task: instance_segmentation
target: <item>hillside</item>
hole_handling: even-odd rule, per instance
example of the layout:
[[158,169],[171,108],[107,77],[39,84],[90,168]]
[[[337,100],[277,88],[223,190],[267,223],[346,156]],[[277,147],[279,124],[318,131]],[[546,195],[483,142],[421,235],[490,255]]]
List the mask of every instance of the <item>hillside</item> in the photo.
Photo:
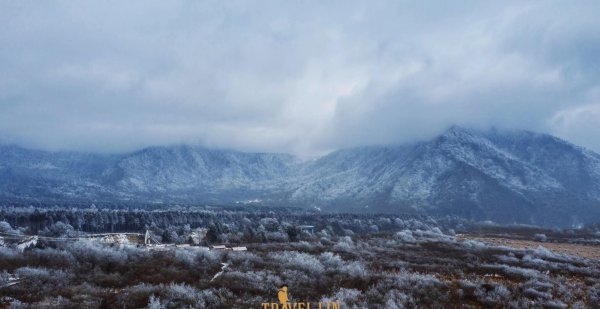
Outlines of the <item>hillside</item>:
[[15,146],[0,146],[0,196],[6,199],[66,199],[87,201],[104,200],[147,202],[224,203],[251,202],[269,205],[289,205],[319,208],[332,211],[371,212],[409,212],[450,215],[508,223],[514,222],[547,225],[569,225],[598,220],[600,216],[600,155],[551,136],[524,131],[474,131],[454,126],[432,140],[405,145],[373,146],[339,150],[311,161],[302,161],[288,154],[249,153],[190,146],[153,147],[126,154],[105,155],[70,152],[49,152],[25,149]]

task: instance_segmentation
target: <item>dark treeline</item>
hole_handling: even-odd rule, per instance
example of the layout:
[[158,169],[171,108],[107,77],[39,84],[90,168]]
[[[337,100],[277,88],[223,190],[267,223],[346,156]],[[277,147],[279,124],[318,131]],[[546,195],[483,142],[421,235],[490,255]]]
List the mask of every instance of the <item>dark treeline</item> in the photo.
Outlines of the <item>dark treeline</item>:
[[332,235],[349,235],[395,231],[399,228],[416,225],[430,226],[437,225],[434,219],[423,216],[410,215],[354,214],[321,214],[299,210],[281,209],[265,210],[261,208],[248,208],[244,210],[235,210],[212,207],[174,209],[170,210],[130,210],[98,209],[94,207],[65,209],[60,208],[44,209],[29,207],[25,208],[3,207],[0,210],[0,219],[19,229],[24,235],[74,236],[79,233],[132,232],[142,233],[149,229],[159,240],[167,242],[186,243],[192,241],[188,238],[194,230],[203,229],[206,237],[203,239],[208,243],[249,243],[279,241],[295,241],[301,238],[302,226],[312,226],[311,231],[323,231]]
[[54,228],[56,237],[60,233],[56,230],[65,229],[75,232],[92,233],[127,232],[144,233],[147,229],[163,234],[181,234],[183,229],[194,229],[203,228],[208,230],[208,240],[226,242],[264,242],[272,238],[278,241],[285,240],[295,241],[299,232],[299,226],[306,225],[314,226],[314,231],[328,230],[332,235],[362,234],[393,231],[399,227],[404,227],[410,220],[440,227],[444,231],[467,232],[484,235],[502,235],[508,231],[515,237],[531,239],[532,235],[542,233],[553,239],[565,239],[576,240],[576,236],[587,238],[597,234],[600,229],[598,223],[574,229],[547,229],[533,226],[517,225],[498,225],[487,222],[474,222],[456,217],[433,217],[411,214],[367,214],[345,213],[323,213],[288,207],[223,206],[192,206],[170,205],[168,209],[148,210],[147,206],[107,208],[101,208],[93,203],[70,208],[67,204],[55,204],[36,207],[19,203],[17,207],[12,206],[0,206],[0,220],[20,229],[24,235],[46,234]]

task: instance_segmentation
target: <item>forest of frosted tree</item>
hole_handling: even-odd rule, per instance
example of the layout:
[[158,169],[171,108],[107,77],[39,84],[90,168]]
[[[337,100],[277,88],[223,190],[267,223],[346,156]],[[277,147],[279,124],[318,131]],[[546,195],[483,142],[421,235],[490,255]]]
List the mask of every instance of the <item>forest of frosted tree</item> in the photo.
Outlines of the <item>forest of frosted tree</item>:
[[[595,306],[600,300],[600,262],[595,259],[555,252],[544,247],[554,241],[586,242],[594,246],[600,230],[595,225],[577,230],[538,230],[532,227],[504,227],[487,224],[480,225],[454,218],[434,218],[410,215],[393,215],[323,214],[298,210],[252,209],[181,208],[177,210],[127,210],[99,209],[95,206],[82,208],[0,207],[0,234],[3,238],[0,248],[0,301],[13,307],[108,308],[182,308],[260,308],[260,303],[276,301],[276,292],[282,284],[288,284],[290,300],[315,302],[338,301],[343,308],[447,308],[451,307],[544,308],[585,308]],[[497,233],[522,230],[529,239],[540,244],[534,248],[514,248],[463,238],[462,233],[480,232],[482,228]],[[105,242],[84,236],[96,233],[143,233],[148,231],[154,242],[169,245],[157,251],[133,239],[125,242]],[[248,251],[214,250],[213,245],[244,246]],[[24,247],[18,244],[31,235],[37,235],[37,242]]]

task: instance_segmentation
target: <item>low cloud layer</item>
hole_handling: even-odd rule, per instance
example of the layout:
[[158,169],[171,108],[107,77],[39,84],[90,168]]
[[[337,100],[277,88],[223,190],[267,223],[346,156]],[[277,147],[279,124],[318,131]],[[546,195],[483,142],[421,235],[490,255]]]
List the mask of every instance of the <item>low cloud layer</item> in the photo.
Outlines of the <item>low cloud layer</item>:
[[536,130],[553,134],[600,152],[600,23],[596,15],[600,10],[598,1],[556,2],[484,1],[417,4],[403,1],[293,1],[139,1],[57,2],[1,1],[0,12],[0,141],[38,148],[117,152],[153,145],[187,143],[251,151],[277,151],[313,155],[341,147],[407,142],[431,137],[452,124],[484,128],[490,126]]

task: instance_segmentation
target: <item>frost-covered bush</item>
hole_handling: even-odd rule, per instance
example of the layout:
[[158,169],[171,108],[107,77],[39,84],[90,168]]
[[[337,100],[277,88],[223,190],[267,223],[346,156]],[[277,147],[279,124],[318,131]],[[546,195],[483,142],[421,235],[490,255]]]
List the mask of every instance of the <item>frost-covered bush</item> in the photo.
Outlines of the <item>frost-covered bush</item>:
[[343,236],[345,237],[341,237],[338,241],[333,247],[334,250],[343,251],[349,251],[353,250],[355,246],[353,240],[352,242],[352,238],[348,236]]
[[74,307],[73,303],[69,300],[61,296],[53,297],[55,296],[46,296],[42,301],[43,304],[47,304],[49,308],[72,308]]
[[128,256],[126,250],[123,250],[93,241],[79,241],[69,245],[68,248],[73,255],[82,260],[89,260],[97,262],[109,262],[122,265],[127,262]]
[[10,276],[6,271],[0,271],[0,287],[1,287],[8,283]]
[[555,298],[558,298],[566,302],[571,303],[574,299],[574,291],[578,291],[577,283],[573,284],[566,278],[561,276],[557,276],[553,281],[555,285],[554,290],[554,294]]
[[260,265],[264,264],[264,261],[262,257],[248,251],[241,251],[239,252],[233,252],[227,256],[229,262],[233,264],[239,264],[248,267],[256,265]]
[[39,249],[35,248],[27,252],[29,257],[41,260],[46,261],[50,264],[56,266],[68,266],[72,265],[76,263],[76,259],[70,251],[53,248],[49,248]]
[[465,249],[472,251],[477,251],[486,249],[490,247],[491,246],[483,242],[476,240],[470,240],[470,239],[462,242],[462,246],[466,248]]
[[384,308],[391,309],[403,309],[409,307],[416,307],[414,299],[409,295],[395,289],[391,289],[386,292],[383,298],[383,302]]
[[400,240],[404,242],[416,242],[416,240],[414,236],[413,235],[412,231],[408,230],[402,230],[404,231],[400,231],[395,234],[395,238]]
[[44,291],[48,292],[61,287],[67,284],[69,280],[70,275],[62,270],[52,270],[40,267],[22,267],[15,270],[15,274],[20,278],[27,281],[30,289],[35,289],[40,291]]
[[173,253],[174,257],[176,261],[180,262],[189,267],[193,266],[196,262],[196,259],[198,255],[197,253],[190,250],[184,250],[180,249],[178,250],[174,250]]
[[203,247],[198,247],[200,248],[194,248],[194,252],[196,256],[196,260],[199,264],[204,265],[210,265],[217,264],[221,259],[223,253],[219,251],[212,251],[207,248]]
[[329,297],[325,297],[320,300],[324,303],[331,302],[338,302],[341,309],[342,308],[364,308],[369,307],[363,302],[365,301],[360,301],[361,291],[355,289],[339,288],[333,295]]
[[291,244],[293,248],[302,251],[309,251],[309,252],[317,249],[322,248],[321,244],[319,243],[303,241],[298,242],[294,243]]
[[552,299],[552,294],[548,292],[545,292],[537,290],[533,288],[528,288],[524,289],[523,294],[528,297],[533,298],[537,300],[547,300]]
[[[385,302],[385,308],[420,308],[439,307],[439,304],[446,301],[447,295],[443,292],[446,287],[442,281],[434,276],[403,270],[396,274],[387,276],[379,280],[373,285],[369,289],[366,296],[370,302]],[[393,302],[394,306],[390,306]]]
[[569,307],[564,303],[558,300],[548,300],[543,303],[544,308],[555,309],[565,309]]
[[446,235],[437,227],[429,227],[431,228],[425,230],[419,229],[416,230],[412,232],[412,234],[416,239],[421,240],[432,241],[432,240],[436,241],[440,241],[447,242],[454,240],[452,236]]
[[532,251],[533,256],[537,257],[538,258],[550,261],[555,261],[560,262],[571,263],[575,261],[580,262],[582,262],[581,259],[573,256],[570,256],[554,252],[542,246],[538,246],[537,248]]
[[520,263],[521,260],[515,257],[514,254],[510,253],[506,255],[497,255],[495,256],[498,260],[499,261],[506,264],[515,264]]
[[279,230],[279,227],[280,225],[276,218],[264,218],[259,221],[259,222],[261,226],[263,226],[266,231],[270,232],[274,232]]
[[281,278],[283,282],[291,286],[314,286],[316,280],[321,280],[316,278],[316,275],[309,273],[305,271],[294,269],[284,269],[277,272],[277,273]]
[[289,236],[287,233],[279,231],[276,231],[272,232],[266,232],[265,235],[266,239],[271,242],[285,242],[289,241]]
[[395,218],[394,221],[394,225],[399,228],[404,228],[408,226],[408,224],[404,222],[405,221],[400,218]]
[[49,227],[40,232],[40,235],[54,237],[74,237],[78,236],[78,232],[74,230],[73,226],[69,224],[63,223],[62,221],[58,221]]
[[14,229],[13,228],[8,222],[4,221],[0,221],[0,233],[10,234],[15,235],[19,235],[23,234],[18,230]]
[[270,291],[276,290],[284,283],[282,279],[272,271],[268,270],[248,271],[244,272],[235,270],[233,271],[228,271],[223,274],[221,278],[223,282],[227,282],[229,287],[241,289],[251,286],[255,289],[260,290],[264,293],[268,293]]
[[46,280],[50,278],[51,277],[50,270],[43,268],[27,267],[23,267],[16,270],[16,274],[20,276],[21,277],[33,278],[37,278],[42,280]]
[[324,272],[324,268],[320,261],[312,255],[295,251],[283,251],[285,252],[274,253],[269,255],[282,267],[296,269],[306,271],[313,274],[319,274]]
[[403,271],[396,278],[396,282],[398,286],[403,287],[407,289],[415,289],[423,291],[437,287],[443,284],[439,279],[434,276],[430,275]]
[[539,300],[549,300],[553,299],[553,294],[552,296],[554,285],[546,280],[535,279],[531,279],[524,283],[521,288],[523,289],[523,294],[528,297]]
[[369,273],[368,269],[366,267],[362,262],[358,261],[354,261],[349,263],[348,263],[342,267],[341,272],[348,276],[352,278],[364,278],[368,277]]
[[12,301],[10,305],[10,309],[23,309],[28,308],[27,304],[24,303],[17,299],[16,299]]
[[196,303],[201,300],[202,297],[200,292],[198,290],[191,286],[184,284],[174,283],[170,283],[167,287],[165,294],[166,294],[165,301],[177,301],[182,300],[191,302]]
[[591,303],[596,304],[600,304],[600,284],[596,284],[588,289],[588,296]]
[[539,233],[541,234],[535,234],[534,236],[534,240],[541,242],[546,242],[547,240],[547,236],[545,234]]
[[165,309],[166,307],[166,306],[162,304],[159,297],[155,297],[155,295],[151,295],[148,301],[148,309]]
[[537,257],[537,255],[533,254],[525,254],[521,260],[521,262],[520,260],[522,266],[527,266],[533,268],[547,268],[551,263]]
[[[148,308],[217,308],[222,305],[222,301],[215,289],[211,289],[199,290],[192,286],[186,284],[176,283],[169,283],[171,284],[155,286],[144,285],[137,287],[137,293],[144,289],[149,293],[147,297],[148,301]],[[222,291],[224,295],[228,295],[229,293]]]
[[525,279],[538,278],[544,276],[541,272],[534,269],[523,268],[514,266],[504,265],[482,265],[482,269],[487,269],[493,272],[501,272],[508,276],[519,277]]
[[335,254],[331,252],[323,252],[319,257],[322,263],[326,269],[328,271],[332,271],[339,270],[344,264],[344,262],[339,255]]
[[501,285],[494,285],[493,288],[481,288],[481,286],[476,288],[474,294],[477,298],[480,301],[488,306],[495,306],[506,305],[510,301],[512,297],[511,293],[505,286]]
[[[160,285],[156,285],[145,283],[141,283],[126,288],[119,296],[117,300],[119,307],[131,307],[131,302],[135,302],[137,300],[142,300],[147,301],[150,297],[155,295],[159,295],[165,289]],[[85,290],[81,292],[86,292]]]

